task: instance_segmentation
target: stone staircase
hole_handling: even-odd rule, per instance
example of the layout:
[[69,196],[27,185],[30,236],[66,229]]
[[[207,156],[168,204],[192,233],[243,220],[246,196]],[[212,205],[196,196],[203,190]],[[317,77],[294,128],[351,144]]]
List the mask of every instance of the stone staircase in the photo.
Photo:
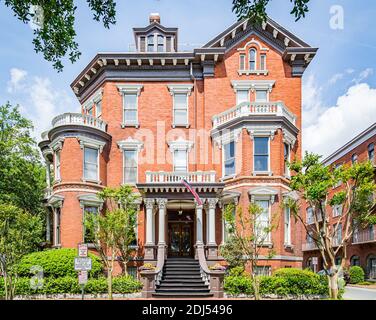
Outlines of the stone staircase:
[[160,283],[157,287],[153,296],[163,298],[171,297],[174,298],[206,298],[214,296],[210,292],[209,286],[205,284],[201,277],[200,270],[200,266],[198,261],[191,258],[168,258],[165,262],[162,279]]

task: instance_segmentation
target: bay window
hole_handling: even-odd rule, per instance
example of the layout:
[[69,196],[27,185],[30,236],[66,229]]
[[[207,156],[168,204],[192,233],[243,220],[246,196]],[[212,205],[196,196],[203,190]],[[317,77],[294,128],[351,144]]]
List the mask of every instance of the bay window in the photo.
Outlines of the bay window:
[[256,216],[255,223],[255,233],[256,241],[261,243],[270,242],[270,229],[269,231],[270,223],[270,201],[268,200],[256,200],[255,203],[257,205],[262,209],[262,212]]
[[224,167],[224,176],[226,177],[235,175],[235,141],[231,141],[223,146]]
[[269,170],[269,137],[254,137],[254,171],[257,172],[268,172]]
[[284,244],[287,245],[291,245],[291,215],[290,208],[285,208],[284,211]]
[[56,181],[60,181],[61,179],[61,158],[60,160],[61,151],[59,150],[55,152],[55,179]]
[[100,100],[96,102],[95,103],[96,117],[99,118],[101,117],[102,113],[102,101]]
[[237,105],[239,105],[239,104],[244,102],[248,102],[250,101],[249,96],[249,91],[247,90],[237,90],[236,95],[237,101]]
[[99,150],[95,148],[85,147],[84,148],[84,180],[97,181],[99,180]]
[[147,38],[147,51],[149,52],[153,52],[154,50],[154,35],[149,35]]
[[157,52],[164,52],[164,37],[162,35],[158,35],[157,38]]

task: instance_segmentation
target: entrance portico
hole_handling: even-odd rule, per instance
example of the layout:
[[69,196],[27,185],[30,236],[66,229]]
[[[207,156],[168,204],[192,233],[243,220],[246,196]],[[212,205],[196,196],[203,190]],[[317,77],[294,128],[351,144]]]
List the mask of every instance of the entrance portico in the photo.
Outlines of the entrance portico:
[[206,248],[206,255],[208,260],[216,260],[218,257],[218,245],[216,239],[216,234],[218,228],[220,230],[221,222],[216,222],[216,211],[218,207],[218,203],[223,189],[223,184],[219,183],[193,183],[192,186],[200,196],[203,204],[199,205],[193,198],[192,194],[180,183],[173,183],[163,184],[150,183],[137,185],[142,194],[145,208],[145,249],[144,260],[156,261],[158,248],[164,247],[166,256],[196,256],[196,252],[198,247]]

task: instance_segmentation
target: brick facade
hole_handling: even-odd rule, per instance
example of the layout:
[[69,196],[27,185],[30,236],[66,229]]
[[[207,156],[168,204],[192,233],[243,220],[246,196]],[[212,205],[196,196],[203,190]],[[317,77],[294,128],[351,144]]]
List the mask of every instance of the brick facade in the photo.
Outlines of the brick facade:
[[[174,172],[173,155],[169,146],[172,141],[188,141],[193,143],[188,153],[188,173],[215,172],[215,180],[208,183],[190,180],[202,198],[218,198],[215,214],[215,238],[217,246],[223,242],[222,210],[225,203],[234,201],[246,211],[251,199],[267,199],[271,208],[271,213],[278,216],[277,225],[271,236],[271,246],[276,255],[270,260],[262,259],[260,265],[269,266],[273,269],[281,267],[301,267],[302,261],[301,243],[303,231],[300,225],[291,220],[291,243],[285,244],[284,213],[281,207],[284,193],[289,191],[289,179],[284,170],[284,142],[291,147],[290,160],[301,157],[301,76],[318,49],[310,47],[292,34],[273,32],[279,26],[270,19],[267,24],[256,28],[241,22],[235,24],[205,46],[190,53],[168,52],[159,55],[155,53],[113,54],[105,57],[98,54],[73,83],[72,87],[81,103],[83,115],[88,113],[88,106],[95,105],[94,96],[99,94],[102,108],[101,121],[105,121],[105,130],[97,119],[88,126],[88,120],[81,120],[81,125],[69,120],[57,126],[55,119],[47,137],[40,145],[47,162],[53,160],[56,167],[56,155],[60,149],[61,180],[53,182],[47,201],[54,219],[55,209],[61,207],[61,244],[53,243],[65,247],[76,247],[83,239],[82,219],[85,194],[95,197],[96,192],[107,186],[116,187],[123,183],[123,150],[119,146],[121,142],[138,141],[143,145],[138,153],[137,178],[134,190],[141,194],[142,199],[166,197],[173,205],[172,209],[167,206],[168,212],[178,210],[179,200],[176,184],[167,185],[172,189],[161,194],[148,179],[148,172]],[[174,98],[170,86],[193,86],[188,95],[188,126],[174,128],[173,119]],[[96,183],[83,180],[83,145],[99,140],[99,179]],[[137,102],[138,126],[122,126],[124,99],[120,87],[140,86]],[[230,115],[217,126],[213,124],[213,118],[237,105],[236,85],[248,86],[250,103],[246,107],[248,112],[245,116]],[[270,138],[268,157],[270,165],[268,172],[255,173],[254,156],[254,139],[259,136]],[[262,53],[266,55],[266,72],[246,74],[241,74],[239,65],[240,55],[244,53],[248,62],[250,48],[256,49],[258,69]],[[223,178],[223,147],[228,141],[235,141],[235,175]],[[146,228],[147,210],[142,201],[138,217],[138,257],[142,264],[147,233]],[[153,30],[162,34],[168,30],[154,20],[151,25],[140,31],[135,29],[136,36]],[[155,204],[153,243],[158,243],[159,219],[158,208]],[[256,103],[254,99],[259,86],[268,93],[267,101]],[[184,190],[181,200],[194,211],[193,197]],[[209,212],[206,208],[203,215],[203,227],[204,243],[208,243],[206,216]],[[194,222],[192,239],[196,242],[196,220]],[[165,239],[168,239],[169,224],[166,219]],[[266,256],[268,248],[262,253]]]

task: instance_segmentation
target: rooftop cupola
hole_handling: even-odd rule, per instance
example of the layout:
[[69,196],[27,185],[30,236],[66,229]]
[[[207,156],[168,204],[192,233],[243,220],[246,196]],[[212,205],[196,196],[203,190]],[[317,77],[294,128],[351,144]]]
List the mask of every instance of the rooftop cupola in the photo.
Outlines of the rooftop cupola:
[[135,42],[136,46],[138,52],[155,52],[159,53],[168,52],[176,52],[178,48],[177,49],[178,33],[178,28],[169,28],[165,27],[160,24],[161,20],[159,13],[151,13],[149,17],[149,25],[145,27],[141,28],[133,28],[135,38]]

